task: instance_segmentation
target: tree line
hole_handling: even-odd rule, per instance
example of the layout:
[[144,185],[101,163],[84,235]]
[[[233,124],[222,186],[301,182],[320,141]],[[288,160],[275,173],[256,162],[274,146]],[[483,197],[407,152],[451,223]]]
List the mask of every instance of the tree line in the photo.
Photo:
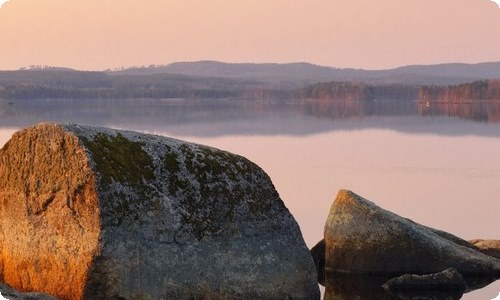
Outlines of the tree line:
[[452,101],[488,100],[500,99],[500,80],[485,80],[464,84],[448,86],[425,86],[402,84],[381,84],[377,85],[358,82],[322,82],[299,88],[295,85],[285,82],[270,82],[254,80],[229,78],[207,77],[173,74],[150,74],[142,75],[76,71],[67,69],[35,69],[33,70],[7,71],[0,71],[0,98],[9,99],[48,99],[52,98],[89,99],[100,98],[104,99],[135,98],[174,98],[197,99],[225,98],[238,99],[295,99],[299,100],[314,99],[325,101],[343,100],[344,101],[391,100]]

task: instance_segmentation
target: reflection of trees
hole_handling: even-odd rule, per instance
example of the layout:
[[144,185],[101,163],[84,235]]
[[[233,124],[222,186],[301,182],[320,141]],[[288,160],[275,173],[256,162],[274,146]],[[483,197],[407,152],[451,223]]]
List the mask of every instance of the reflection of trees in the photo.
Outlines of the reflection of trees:
[[500,123],[500,100],[496,101],[484,101],[478,100],[465,102],[419,102],[407,100],[395,101],[387,100],[383,101],[367,100],[343,100],[321,99],[309,99],[301,101],[298,107],[301,113],[314,116],[321,118],[336,119],[346,119],[359,117],[378,116],[407,116],[411,115],[432,116],[443,116],[456,117],[473,121],[493,123]]
[[496,123],[500,122],[500,101],[483,101],[475,100],[477,101],[461,102],[421,102],[418,106],[418,111],[420,115],[427,116],[441,116],[441,115],[460,118],[482,122]]
[[346,119],[355,117],[372,116],[384,116],[413,115],[417,114],[416,104],[415,101],[410,101],[406,100],[402,101],[380,100],[343,100],[321,99],[308,99],[301,101],[300,108],[301,112],[307,115],[311,115],[322,118],[339,119]]

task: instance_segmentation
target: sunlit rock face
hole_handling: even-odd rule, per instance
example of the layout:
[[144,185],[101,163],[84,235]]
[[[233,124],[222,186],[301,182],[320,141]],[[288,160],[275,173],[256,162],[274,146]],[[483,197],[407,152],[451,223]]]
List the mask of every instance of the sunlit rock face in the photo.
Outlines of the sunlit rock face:
[[0,152],[0,280],[21,291],[40,291],[65,299],[183,299],[209,297],[213,298],[270,299],[319,299],[315,267],[297,224],[279,197],[270,179],[259,167],[242,157],[212,148],[168,138],[131,132],[75,125],[41,124],[16,133]]
[[500,260],[486,255],[476,250],[467,242],[448,233],[436,230],[416,223],[383,209],[350,191],[340,190],[332,206],[325,227],[325,268],[327,272],[332,272],[379,275],[425,274],[436,273],[448,268],[453,267],[463,275],[500,276]]
[[500,240],[490,240],[476,239],[478,240],[474,240],[470,241],[478,250],[486,254],[500,259]]

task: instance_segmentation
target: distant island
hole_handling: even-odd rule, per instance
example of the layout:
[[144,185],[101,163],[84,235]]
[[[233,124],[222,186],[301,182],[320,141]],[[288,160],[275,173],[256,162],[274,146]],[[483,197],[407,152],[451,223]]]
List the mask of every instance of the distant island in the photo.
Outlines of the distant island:
[[279,64],[232,64],[210,61],[175,63],[163,66],[151,66],[98,72],[80,71],[65,68],[37,67],[15,71],[0,71],[0,99],[44,99],[57,98],[80,99],[159,98],[210,99],[243,99],[247,100],[280,99],[379,100],[463,101],[474,99],[500,99],[500,62],[476,64],[449,64],[422,66],[409,66],[388,70],[339,69],[303,63]]

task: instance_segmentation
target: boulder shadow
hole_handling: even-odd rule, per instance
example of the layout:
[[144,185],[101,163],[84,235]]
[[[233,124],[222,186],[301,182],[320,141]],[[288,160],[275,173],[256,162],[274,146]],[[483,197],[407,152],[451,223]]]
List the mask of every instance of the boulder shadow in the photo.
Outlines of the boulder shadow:
[[[355,275],[336,273],[327,273],[325,275],[325,295],[323,300],[349,300],[353,299],[362,300],[444,300],[457,300],[463,298],[463,293],[459,291],[402,291],[390,292],[383,289],[382,286],[391,277],[383,276]],[[468,293],[483,288],[496,281],[496,278],[486,277],[469,277],[464,277],[468,287],[465,293]]]
[[323,300],[350,300],[354,299],[361,300],[444,300],[459,300],[463,295],[461,291],[457,292],[451,291],[447,292],[439,291],[429,291],[389,292],[385,291],[381,286],[390,278],[383,276],[351,275],[335,273],[336,274],[327,273],[325,277],[326,290]]

